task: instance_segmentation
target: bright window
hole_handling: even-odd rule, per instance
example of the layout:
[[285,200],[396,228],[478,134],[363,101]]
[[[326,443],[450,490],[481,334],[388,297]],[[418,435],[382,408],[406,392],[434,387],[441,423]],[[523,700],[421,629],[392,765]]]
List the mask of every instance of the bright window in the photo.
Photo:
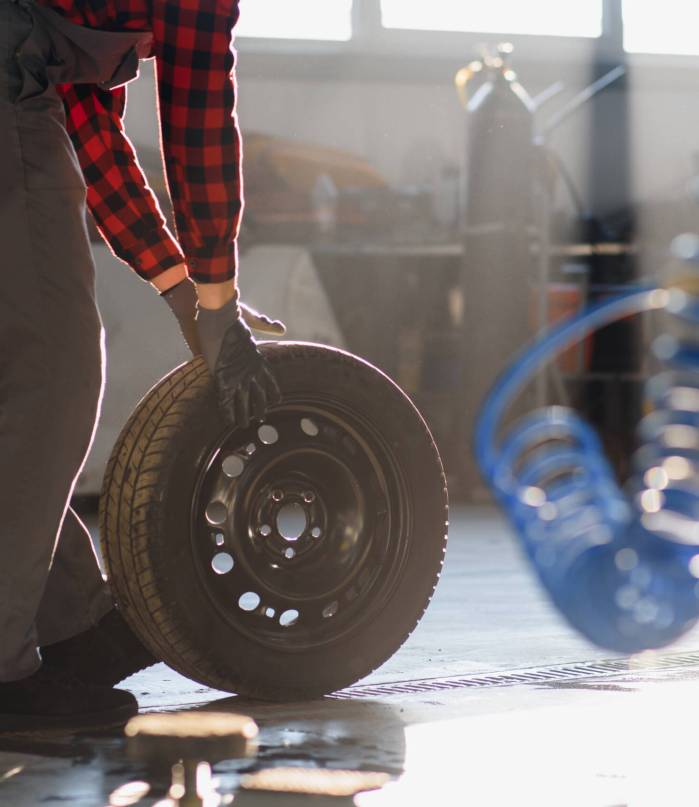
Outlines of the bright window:
[[675,54],[699,54],[699,8],[693,0],[663,0],[662,5],[641,0],[623,0],[624,36],[624,45],[626,50],[632,52]]
[[240,4],[240,19],[236,28],[236,37],[253,37],[295,39],[335,40],[349,40],[352,34],[351,19],[352,0],[242,0]]
[[579,37],[596,37],[601,34],[602,18],[602,0],[522,0],[508,0],[469,2],[462,0],[431,0],[427,2],[415,2],[411,0],[381,0],[383,27],[425,30],[489,32],[515,34],[553,35]]

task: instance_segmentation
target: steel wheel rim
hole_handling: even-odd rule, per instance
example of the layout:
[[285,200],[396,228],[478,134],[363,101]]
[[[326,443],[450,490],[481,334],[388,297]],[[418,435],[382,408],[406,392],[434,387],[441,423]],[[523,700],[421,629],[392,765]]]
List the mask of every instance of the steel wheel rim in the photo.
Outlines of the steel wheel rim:
[[337,642],[376,619],[399,584],[409,547],[412,512],[404,478],[392,448],[369,419],[330,398],[319,396],[287,401],[269,413],[264,423],[223,434],[210,449],[198,475],[192,507],[191,532],[193,557],[199,580],[219,615],[234,628],[259,644],[289,652],[299,652]]

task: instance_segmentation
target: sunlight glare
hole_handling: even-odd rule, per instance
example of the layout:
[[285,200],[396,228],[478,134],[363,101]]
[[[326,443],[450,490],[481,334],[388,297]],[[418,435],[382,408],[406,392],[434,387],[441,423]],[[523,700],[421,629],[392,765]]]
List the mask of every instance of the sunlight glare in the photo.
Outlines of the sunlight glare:
[[687,55],[699,54],[699,39],[696,34],[699,23],[699,7],[684,0],[666,0],[663,5],[661,14],[656,4],[641,0],[623,0],[624,36],[624,46],[627,51],[645,53]]
[[287,0],[254,0],[254,2],[241,3],[240,19],[235,30],[237,37],[258,37],[346,41],[352,37],[351,14],[352,0],[296,0],[292,3]]
[[403,0],[382,0],[382,18],[384,27],[424,30],[491,32],[510,34],[530,34],[587,37],[597,37],[601,34],[602,16],[602,0],[589,0],[585,3],[557,0],[531,0],[527,4],[517,0],[501,0],[497,3],[456,3],[452,0],[433,0],[429,3],[408,3]]

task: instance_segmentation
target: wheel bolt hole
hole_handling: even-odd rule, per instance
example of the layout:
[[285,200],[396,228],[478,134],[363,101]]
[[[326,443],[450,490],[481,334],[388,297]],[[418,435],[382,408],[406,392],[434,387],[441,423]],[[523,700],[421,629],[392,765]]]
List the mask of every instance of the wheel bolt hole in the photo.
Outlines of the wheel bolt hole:
[[240,609],[247,612],[251,612],[259,607],[261,600],[258,594],[254,592],[245,592],[239,599],[238,604]]
[[260,527],[259,532],[263,537],[267,537],[272,534],[272,529],[269,525],[265,524]]
[[296,554],[295,550],[291,548],[287,548],[284,553],[284,556],[288,559],[292,559],[294,558]]
[[295,624],[298,620],[299,616],[299,611],[291,609],[282,613],[279,619],[279,622],[282,627],[289,627]]
[[283,492],[280,490],[275,490],[272,494],[272,498],[274,502],[279,502],[283,500],[284,496]]
[[244,460],[237,455],[233,454],[224,459],[222,465],[222,470],[227,477],[233,479],[239,477],[243,472],[245,465]]
[[229,573],[234,568],[234,559],[230,554],[223,552],[218,553],[212,558],[211,565],[215,573],[221,575]]
[[315,538],[319,538],[322,534],[322,530],[318,527],[314,527],[311,531],[311,535]]
[[303,418],[301,421],[301,428],[304,433],[309,436],[314,437],[318,436],[319,432],[319,427],[314,421],[309,418]]
[[221,526],[226,522],[228,515],[228,511],[226,505],[220,501],[211,501],[207,507],[205,515],[208,522],[213,526]]
[[260,440],[264,445],[271,445],[277,442],[279,438],[279,433],[274,427],[268,424],[260,426],[257,433]]
[[275,609],[270,607],[265,608],[265,613],[266,617],[273,619],[275,617],[276,613]]
[[306,513],[303,507],[297,503],[290,503],[281,508],[277,516],[277,529],[284,539],[291,542],[297,541],[304,533],[308,526]]
[[224,545],[225,541],[225,536],[223,533],[217,532],[214,537],[215,544],[219,547]]
[[312,492],[307,492],[303,494],[303,499],[305,503],[310,504],[314,502],[316,497],[314,493]]
[[249,443],[251,444],[248,444],[245,450],[247,455],[250,456],[254,454],[256,450],[257,446],[253,443]]

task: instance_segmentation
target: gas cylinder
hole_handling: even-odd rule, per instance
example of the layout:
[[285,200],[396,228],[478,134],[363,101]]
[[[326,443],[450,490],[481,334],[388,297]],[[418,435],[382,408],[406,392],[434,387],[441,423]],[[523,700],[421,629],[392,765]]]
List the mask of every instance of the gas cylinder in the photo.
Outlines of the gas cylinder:
[[532,221],[532,172],[534,149],[534,103],[509,65],[512,45],[499,45],[496,56],[485,55],[481,61],[473,62],[457,74],[456,85],[467,114],[464,227],[465,235],[505,230],[510,231],[530,228]]
[[[457,74],[456,87],[466,112],[466,144],[463,177],[462,235],[463,257],[461,280],[464,316],[461,405],[463,434],[459,441],[468,457],[472,456],[472,433],[477,409],[498,374],[529,335],[529,309],[534,261],[532,246],[536,225],[534,103],[508,64],[513,47],[502,44],[494,55],[486,55],[479,61],[473,62]],[[479,476],[473,464],[463,473],[468,496],[479,483]]]

